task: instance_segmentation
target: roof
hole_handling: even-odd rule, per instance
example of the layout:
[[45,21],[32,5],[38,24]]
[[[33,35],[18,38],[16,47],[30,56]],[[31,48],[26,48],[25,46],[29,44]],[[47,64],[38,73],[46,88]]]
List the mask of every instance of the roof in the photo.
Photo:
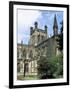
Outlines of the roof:
[[50,39],[54,38],[54,36],[51,37],[39,43],[36,47],[37,47],[45,43]]
[[28,47],[28,45],[26,44],[17,43],[17,47],[23,46],[24,47]]
[[39,29],[37,30],[40,32],[46,33],[45,30]]
[[38,28],[39,29],[35,29],[31,31],[31,35],[36,31],[44,33],[46,33],[46,31]]

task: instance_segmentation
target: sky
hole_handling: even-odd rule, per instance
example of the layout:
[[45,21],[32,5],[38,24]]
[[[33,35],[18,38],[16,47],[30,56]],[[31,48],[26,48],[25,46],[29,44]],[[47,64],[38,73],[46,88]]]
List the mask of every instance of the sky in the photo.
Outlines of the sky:
[[34,27],[34,24],[36,20],[38,23],[38,28],[43,29],[44,31],[44,26],[47,25],[48,29],[48,36],[53,35],[53,29],[54,17],[56,13],[56,15],[58,26],[58,31],[60,31],[61,25],[62,24],[60,24],[63,19],[63,11],[51,11],[45,10],[47,11],[43,10],[30,10],[18,9],[17,14],[18,14],[17,17],[17,22],[18,20],[17,25],[17,43],[21,43],[22,40],[23,42],[23,44],[28,44],[28,43],[30,36],[30,28],[31,26]]

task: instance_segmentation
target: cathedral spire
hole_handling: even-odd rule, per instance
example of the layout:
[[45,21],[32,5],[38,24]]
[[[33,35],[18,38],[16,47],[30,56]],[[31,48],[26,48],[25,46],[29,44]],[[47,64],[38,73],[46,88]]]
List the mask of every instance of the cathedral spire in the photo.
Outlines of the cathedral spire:
[[53,28],[54,36],[58,34],[58,26],[56,17],[56,13],[54,17],[54,21]]

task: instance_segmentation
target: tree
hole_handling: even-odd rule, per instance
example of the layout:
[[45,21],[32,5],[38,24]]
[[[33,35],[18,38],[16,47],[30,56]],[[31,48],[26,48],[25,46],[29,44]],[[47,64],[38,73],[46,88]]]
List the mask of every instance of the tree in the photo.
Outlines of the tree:
[[38,64],[37,68],[38,70],[38,74],[39,78],[44,79],[48,78],[47,77],[47,69],[48,71],[47,66],[48,66],[46,57],[42,56],[40,56],[40,58],[37,63]]
[[41,56],[39,60],[38,61],[38,75],[40,79],[45,79],[58,78],[63,76],[63,55],[59,54],[61,55],[50,57],[52,58],[48,58]]
[[[49,79],[54,78],[64,77],[63,76],[63,53],[60,54],[56,56],[57,55],[55,55],[48,58],[49,57],[40,56],[40,57],[37,63],[38,65],[38,74],[39,78],[44,79],[49,78],[47,79],[51,78]],[[62,20],[61,25],[60,33],[57,37],[56,39],[58,46],[58,48],[62,53],[63,49],[63,22]]]
[[53,74],[54,68],[54,64],[53,66],[51,62],[49,62],[48,58],[47,58],[44,56],[40,56],[40,58],[37,63],[38,65],[38,75],[40,79],[41,79],[54,78],[52,72]]
[[60,34],[59,34],[57,39],[56,39],[58,44],[58,48],[61,52],[63,49],[63,20],[60,24],[62,25],[60,30]]
[[58,78],[63,76],[63,55],[61,53],[60,55],[52,57],[51,58],[49,62],[51,69],[50,69],[52,73],[52,75],[54,78]]

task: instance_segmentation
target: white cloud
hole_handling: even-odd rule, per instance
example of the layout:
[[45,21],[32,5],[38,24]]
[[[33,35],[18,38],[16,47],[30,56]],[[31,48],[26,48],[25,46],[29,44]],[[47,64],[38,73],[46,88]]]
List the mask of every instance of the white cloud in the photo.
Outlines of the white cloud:
[[[39,11],[38,10],[18,10],[18,42],[21,42],[21,40],[23,40],[23,39],[28,39],[28,37],[26,35],[29,35],[30,32],[30,27],[33,26],[33,25],[35,21],[38,21],[39,18],[42,18],[42,13]],[[25,44],[29,40],[26,40]],[[25,34],[27,34],[25,35]]]
[[37,19],[42,17],[42,13],[40,11],[32,10],[18,10],[18,22],[19,26],[23,25],[24,27],[28,27],[34,23]]

